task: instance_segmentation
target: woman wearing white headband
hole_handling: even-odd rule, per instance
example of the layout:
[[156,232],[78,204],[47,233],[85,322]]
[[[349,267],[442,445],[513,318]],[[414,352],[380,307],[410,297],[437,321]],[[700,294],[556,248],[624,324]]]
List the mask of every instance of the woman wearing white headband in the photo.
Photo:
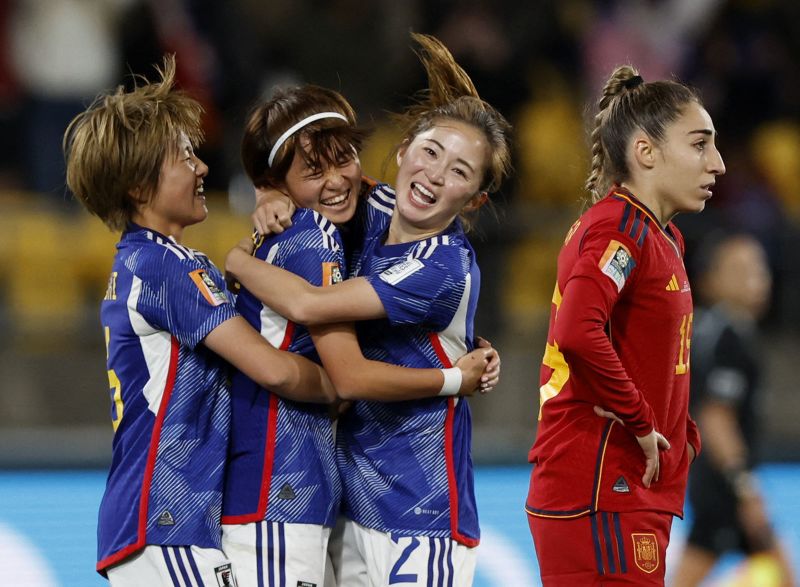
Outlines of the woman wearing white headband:
[[[233,423],[223,508],[223,549],[235,564],[240,585],[324,585],[327,541],[340,507],[341,485],[335,463],[334,431],[327,406],[282,400],[241,373],[235,373],[232,382]],[[356,127],[354,111],[339,93],[322,88],[307,86],[282,91],[254,109],[246,126],[242,146],[242,159],[249,177],[258,187],[278,189],[290,196],[297,207],[291,228],[279,234],[256,238],[254,256],[258,264],[282,267],[317,287],[335,284],[348,274],[343,244],[336,226],[352,219],[361,193],[361,171],[358,154],[365,133]],[[454,369],[412,369],[364,359],[351,324],[308,328],[290,321],[243,288],[236,303],[241,314],[275,346],[323,363],[342,399],[408,400],[435,397],[442,391],[469,395],[476,390],[489,358],[497,355],[492,349],[482,349],[465,356]],[[496,375],[486,375],[488,385]]]
[[[314,288],[305,281],[253,260],[241,250],[232,250],[225,267],[256,295],[285,316],[300,323],[319,324],[359,319],[359,340],[366,356],[409,366],[448,368],[454,359],[474,345],[473,323],[480,281],[474,253],[465,235],[462,213],[477,210],[507,174],[510,166],[508,124],[500,114],[480,99],[470,79],[440,42],[429,36],[413,35],[429,77],[427,100],[405,111],[404,139],[397,152],[399,168],[396,191],[385,185],[374,186],[368,193],[359,255],[350,272],[355,277],[330,287]],[[472,583],[479,532],[470,455],[470,414],[467,402],[454,396],[455,386],[446,381],[439,398],[400,402],[359,401],[338,420],[337,461],[344,489],[343,532],[331,549],[338,585],[353,587],[403,584],[468,586]]]

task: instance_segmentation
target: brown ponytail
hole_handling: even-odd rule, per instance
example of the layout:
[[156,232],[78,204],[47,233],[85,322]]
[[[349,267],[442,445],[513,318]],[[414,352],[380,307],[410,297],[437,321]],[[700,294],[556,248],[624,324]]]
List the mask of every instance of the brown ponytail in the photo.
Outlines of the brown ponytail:
[[660,81],[645,83],[635,68],[629,65],[622,65],[615,69],[604,86],[594,121],[594,127],[591,133],[591,169],[585,185],[593,204],[602,199],[612,184],[620,184],[628,178],[627,148],[630,137],[638,127],[656,142],[663,141],[666,126],[677,118],[690,101],[700,102],[696,93],[681,83],[674,81]]
[[410,142],[419,134],[428,130],[439,120],[448,119],[460,121],[475,127],[485,135],[490,152],[490,157],[480,189],[489,192],[496,191],[510,172],[511,165],[510,144],[511,126],[497,110],[481,99],[469,76],[456,62],[449,50],[434,36],[412,33],[412,38],[420,48],[416,52],[426,70],[428,79],[428,89],[420,93],[420,100],[396,117],[403,126],[403,142]]

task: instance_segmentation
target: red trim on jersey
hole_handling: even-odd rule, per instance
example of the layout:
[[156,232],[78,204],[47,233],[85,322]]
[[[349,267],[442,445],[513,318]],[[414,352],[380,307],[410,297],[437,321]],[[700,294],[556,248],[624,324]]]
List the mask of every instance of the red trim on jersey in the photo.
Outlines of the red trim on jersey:
[[176,337],[172,335],[169,369],[158,413],[153,428],[143,480],[139,508],[139,522],[136,542],[118,551],[114,554],[98,562],[95,569],[100,572],[125,559],[130,555],[146,546],[146,531],[150,489],[159,445],[161,431],[166,412],[174,387],[177,370],[179,351],[179,343]]
[[[479,540],[465,536],[459,531],[458,516],[458,491],[456,479],[453,449],[453,423],[456,398],[449,397],[444,431],[444,452],[447,472],[449,491],[451,534],[454,540],[469,547],[474,547],[479,544]],[[437,333],[431,332],[429,336],[429,340],[435,353],[445,368],[452,368],[452,362],[446,354]]]
[[429,340],[432,346],[434,351],[441,362],[444,368],[452,368],[452,363],[450,359],[445,352],[441,343],[438,333],[432,332],[429,335]]
[[[221,517],[221,523],[226,525],[235,524],[241,524],[264,521],[268,507],[274,461],[277,432],[277,425],[279,402],[279,397],[275,394],[270,392],[267,431],[265,445],[262,478],[257,509],[254,513],[226,516]],[[295,323],[288,321],[283,339],[279,347],[280,350],[287,351],[292,341],[296,327]]]

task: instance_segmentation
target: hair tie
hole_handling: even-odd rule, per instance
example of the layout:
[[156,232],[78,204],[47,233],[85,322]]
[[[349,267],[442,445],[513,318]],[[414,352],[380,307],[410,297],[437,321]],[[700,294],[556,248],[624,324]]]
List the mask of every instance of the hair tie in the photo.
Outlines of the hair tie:
[[643,83],[643,79],[640,75],[636,75],[628,79],[623,82],[623,86],[627,89],[631,90],[637,87]]
[[338,118],[348,123],[347,117],[337,112],[320,112],[307,117],[298,122],[285,131],[275,142],[269,154],[268,161],[268,167],[272,166],[276,153],[286,140],[296,132],[311,123],[321,119],[330,118]]

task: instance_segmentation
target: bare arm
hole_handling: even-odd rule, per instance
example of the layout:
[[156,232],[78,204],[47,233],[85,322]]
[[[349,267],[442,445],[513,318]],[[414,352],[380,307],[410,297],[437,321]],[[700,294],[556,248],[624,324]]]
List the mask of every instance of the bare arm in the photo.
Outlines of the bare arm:
[[[309,328],[316,348],[340,398],[346,400],[364,399],[382,401],[397,401],[435,397],[439,395],[445,379],[440,368],[409,368],[367,359],[363,355],[352,324],[330,324]],[[472,395],[478,388],[491,359],[496,355],[496,351],[490,347],[477,349],[461,358],[455,365],[461,370],[462,378],[459,395]]]
[[206,336],[203,342],[208,348],[230,363],[260,385],[287,399],[306,402],[329,403],[336,399],[336,392],[325,371],[318,365],[299,355],[275,349],[254,329],[241,316],[235,316],[219,325]]
[[748,450],[739,426],[734,408],[723,401],[706,400],[699,411],[699,422],[704,432],[707,455],[714,467],[725,474],[738,501],[737,513],[741,524],[751,543],[759,549],[772,549],[775,545],[775,539],[762,496],[751,474],[747,469]]
[[232,275],[260,301],[291,321],[306,325],[313,325],[380,318],[387,315],[379,296],[365,278],[349,279],[331,286],[321,287],[313,286],[304,279],[292,273],[264,262],[249,255],[239,247],[235,247],[227,254],[225,266],[226,272]]
[[738,424],[734,408],[720,401],[706,400],[700,408],[698,415],[699,424],[704,434],[704,443],[709,459],[718,470],[727,471],[746,468],[748,452]]

